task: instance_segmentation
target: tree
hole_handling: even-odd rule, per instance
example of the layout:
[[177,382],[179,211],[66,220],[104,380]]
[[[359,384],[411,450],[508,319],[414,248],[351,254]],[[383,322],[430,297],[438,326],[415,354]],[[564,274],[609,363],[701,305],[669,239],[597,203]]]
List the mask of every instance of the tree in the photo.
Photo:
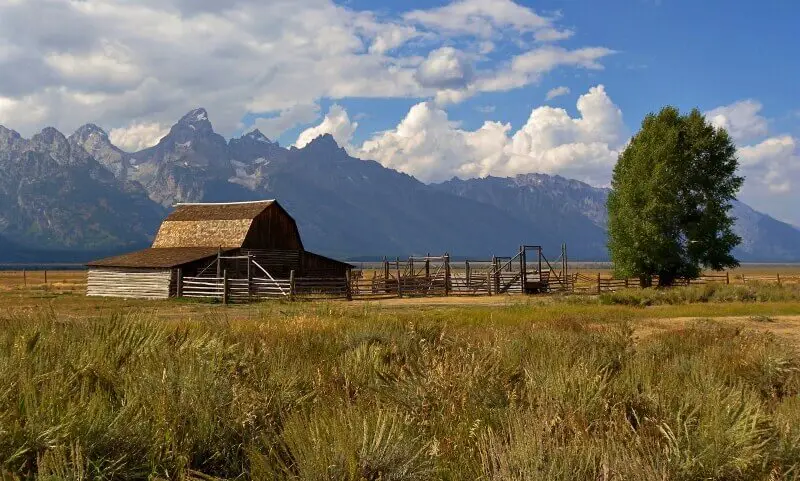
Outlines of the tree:
[[739,265],[730,251],[742,241],[732,230],[735,219],[729,213],[734,199],[744,179],[736,175],[738,164],[735,147],[727,132],[711,125],[696,108],[684,116],[675,107],[665,107],[657,115],[649,114],[644,120],[641,128],[619,157],[613,172],[612,189],[608,199],[609,225],[609,247],[615,275],[622,277],[639,277],[642,286],[650,286],[656,274],[660,286],[672,285],[677,278],[697,278],[704,268],[719,270]]

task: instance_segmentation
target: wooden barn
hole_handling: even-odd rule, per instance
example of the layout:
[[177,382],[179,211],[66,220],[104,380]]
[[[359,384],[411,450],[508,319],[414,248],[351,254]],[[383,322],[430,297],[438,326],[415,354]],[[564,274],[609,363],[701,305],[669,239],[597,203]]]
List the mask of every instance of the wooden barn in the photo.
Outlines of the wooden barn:
[[99,296],[156,299],[180,295],[183,279],[228,279],[247,282],[248,295],[252,289],[252,279],[281,280],[294,276],[307,278],[345,280],[353,266],[305,250],[295,221],[276,200],[224,203],[192,203],[178,204],[173,212],[164,220],[151,247],[140,251],[94,261],[88,264],[87,296]]

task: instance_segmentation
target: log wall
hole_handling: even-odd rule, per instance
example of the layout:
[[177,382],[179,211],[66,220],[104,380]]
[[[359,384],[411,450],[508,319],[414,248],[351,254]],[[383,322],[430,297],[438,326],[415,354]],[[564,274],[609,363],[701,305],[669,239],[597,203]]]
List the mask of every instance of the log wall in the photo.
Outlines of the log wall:
[[151,299],[166,299],[170,297],[172,282],[172,269],[103,268],[93,268],[89,269],[87,276],[87,296]]

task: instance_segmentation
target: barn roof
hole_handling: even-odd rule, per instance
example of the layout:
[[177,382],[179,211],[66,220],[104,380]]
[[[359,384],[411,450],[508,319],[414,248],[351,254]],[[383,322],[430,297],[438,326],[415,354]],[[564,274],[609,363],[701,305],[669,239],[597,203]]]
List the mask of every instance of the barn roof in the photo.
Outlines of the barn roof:
[[180,203],[175,206],[175,210],[165,219],[166,222],[173,221],[198,221],[221,220],[250,220],[256,217],[268,207],[275,203],[275,200],[260,200],[262,201],[219,203]]
[[218,254],[219,249],[215,247],[174,247],[172,248],[149,248],[117,256],[97,260],[89,263],[88,266],[93,267],[118,267],[141,268],[173,268],[191,262],[214,257]]
[[177,204],[174,211],[167,217],[161,225],[152,246],[157,248],[176,247],[214,247],[233,248],[242,246],[252,225],[254,219],[273,204],[280,207],[275,200],[261,200],[263,201],[219,203],[185,203]]

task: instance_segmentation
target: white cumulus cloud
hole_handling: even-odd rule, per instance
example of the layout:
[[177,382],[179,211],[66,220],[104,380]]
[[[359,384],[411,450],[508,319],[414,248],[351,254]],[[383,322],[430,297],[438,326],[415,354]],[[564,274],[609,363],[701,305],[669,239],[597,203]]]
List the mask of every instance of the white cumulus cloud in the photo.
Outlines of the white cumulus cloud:
[[[28,135],[50,124],[68,133],[90,119],[110,130],[135,124],[170,123],[198,104],[212,112],[216,129],[227,136],[242,128],[242,119],[256,116],[275,136],[287,128],[310,121],[310,108],[322,99],[365,98],[441,98],[443,103],[458,101],[482,91],[499,89],[495,79],[505,67],[501,60],[485,57],[498,45],[503,45],[505,56],[529,54],[538,37],[540,44],[565,38],[572,33],[558,26],[559,18],[543,17],[530,8],[511,0],[453,0],[443,6],[396,13],[360,10],[329,0],[234,0],[223,2],[207,0],[84,0],[78,1],[30,0],[0,2],[0,122]],[[573,58],[577,49],[556,53],[556,64],[586,66]],[[535,74],[517,76],[512,84],[520,87],[536,79]]]
[[718,128],[725,128],[732,137],[737,145],[741,171],[747,179],[743,190],[745,194],[762,190],[771,195],[791,195],[800,177],[800,154],[798,154],[798,140],[789,134],[770,135],[769,120],[761,114],[763,107],[761,103],[751,98],[715,108],[705,113],[706,117]]
[[339,145],[345,147],[349,147],[354,133],[358,126],[358,122],[353,122],[344,108],[337,104],[333,104],[330,108],[327,114],[319,125],[306,129],[299,135],[295,146],[301,148],[305,146],[316,138],[324,134],[331,134]]
[[442,7],[428,10],[415,10],[404,15],[406,19],[425,27],[452,33],[475,35],[485,37],[491,37],[497,34],[498,30],[511,29],[517,32],[532,32],[554,29],[553,19],[540,16],[531,9],[509,0],[458,0]]
[[463,53],[451,47],[442,47],[442,48],[432,51],[427,58],[419,67],[416,73],[416,78],[423,87],[446,88],[463,87],[469,83],[473,74],[473,69],[470,62]]
[[549,90],[546,95],[546,100],[551,100],[560,96],[566,95],[570,93],[570,89],[565,86],[560,86]]
[[743,100],[732,104],[715,108],[710,111],[705,113],[706,117],[718,128],[725,128],[734,139],[738,142],[743,142],[766,135],[768,131],[768,120],[759,114],[762,109],[762,105],[758,102],[753,100]]
[[787,193],[791,191],[793,183],[797,181],[800,174],[800,154],[798,154],[798,141],[789,135],[783,135],[769,138],[755,145],[739,147],[738,153],[741,165],[745,173],[752,183],[757,182],[761,183],[774,193]]
[[109,133],[109,140],[115,145],[121,149],[128,152],[135,152],[156,145],[169,131],[169,126],[164,125],[157,123],[144,123],[140,124],[134,124],[127,127],[117,128],[112,129]]
[[514,133],[510,124],[498,122],[486,122],[478,129],[473,131],[461,129],[457,123],[450,121],[445,111],[430,103],[425,102],[415,105],[395,129],[377,134],[361,146],[358,153],[361,157],[378,160],[385,166],[408,173],[426,182],[442,181],[455,176],[465,178],[492,175],[506,176],[532,172],[558,173],[600,184],[607,183],[620,148],[627,138],[627,134],[620,109],[613,103],[602,85],[591,89],[578,100],[577,106],[580,116],[574,119],[564,110],[544,106],[533,109],[526,124]]

